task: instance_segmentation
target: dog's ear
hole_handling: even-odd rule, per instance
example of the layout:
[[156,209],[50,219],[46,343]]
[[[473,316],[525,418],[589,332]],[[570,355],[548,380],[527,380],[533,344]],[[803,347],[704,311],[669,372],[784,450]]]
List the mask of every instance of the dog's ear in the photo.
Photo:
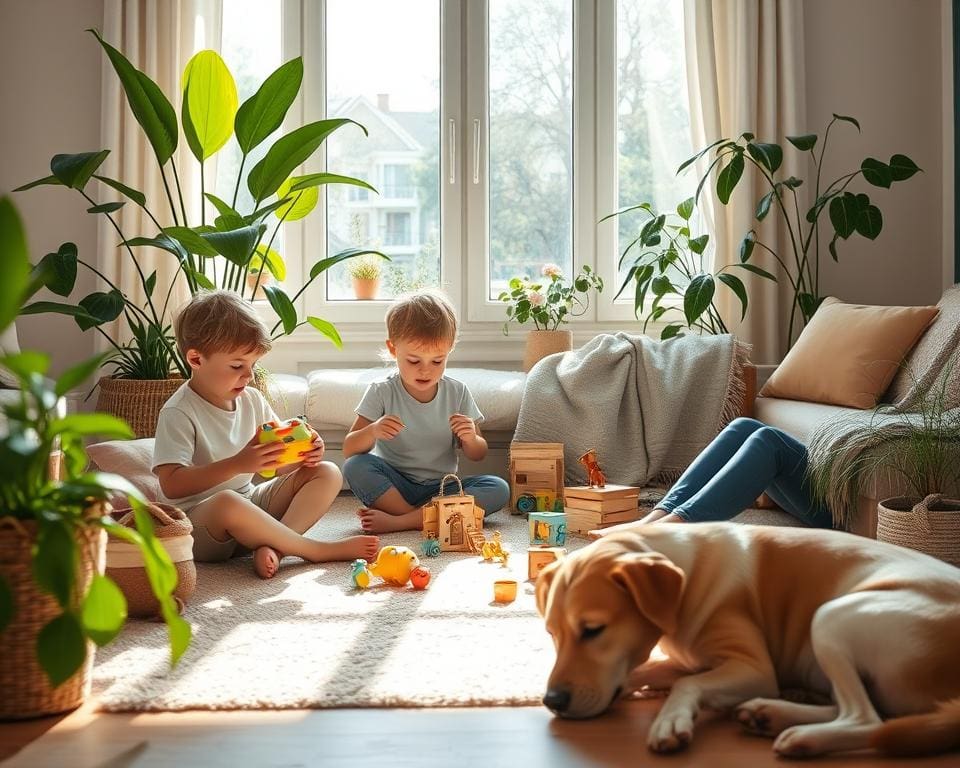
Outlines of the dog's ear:
[[611,574],[614,581],[626,589],[634,601],[640,613],[667,634],[674,632],[680,599],[683,590],[685,577],[683,571],[661,554],[648,552],[626,554],[618,557]]
[[537,607],[541,616],[545,616],[547,598],[553,581],[560,564],[559,561],[554,561],[543,568],[537,576],[535,587],[535,594]]

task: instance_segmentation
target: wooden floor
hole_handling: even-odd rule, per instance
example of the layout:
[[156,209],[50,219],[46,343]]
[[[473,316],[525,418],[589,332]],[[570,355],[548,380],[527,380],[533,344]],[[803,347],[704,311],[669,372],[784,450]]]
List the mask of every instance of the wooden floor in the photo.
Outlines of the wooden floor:
[[[691,749],[674,756],[656,756],[646,750],[644,735],[661,702],[653,700],[622,703],[605,716],[589,721],[573,722],[556,719],[541,707],[413,710],[340,710],[237,712],[199,712],[147,714],[96,714],[91,704],[67,716],[0,726],[0,759],[4,768],[85,768],[168,767],[241,768],[265,766],[356,766],[388,764],[388,768],[499,768],[548,768],[644,766],[679,768],[783,768],[785,762],[773,756],[769,740],[743,735],[735,723],[703,714]],[[864,754],[816,760],[817,768],[876,766],[899,768],[918,765],[918,761],[883,759]],[[945,768],[960,765],[960,755],[954,754],[922,761],[923,768]]]

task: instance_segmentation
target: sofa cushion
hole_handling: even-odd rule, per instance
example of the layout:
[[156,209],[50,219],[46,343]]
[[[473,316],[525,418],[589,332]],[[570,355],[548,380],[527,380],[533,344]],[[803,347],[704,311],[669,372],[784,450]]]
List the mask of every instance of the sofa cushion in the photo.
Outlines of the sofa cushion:
[[839,405],[863,409],[874,407],[881,395],[885,392],[903,359],[940,311],[935,307],[887,307],[847,304],[831,297],[825,300],[784,360],[764,386],[760,394],[765,396]]
[[[938,305],[940,313],[904,361],[887,391],[884,400],[906,410],[913,410],[917,402],[933,387],[936,394],[943,387],[945,409],[960,407],[960,362],[957,358],[957,352],[960,347],[960,284],[945,291]],[[940,379],[942,373],[946,379]]]
[[[87,451],[88,457],[101,471],[117,474],[128,480],[150,501],[160,500],[160,488],[158,479],[151,470],[154,446],[154,437],[131,440],[119,440],[102,442],[88,446]],[[115,508],[120,508],[130,506],[124,496],[111,498],[111,502]]]
[[847,407],[796,400],[767,397],[756,398],[754,409],[755,418],[767,425],[779,428],[806,445],[819,425],[830,420],[845,420],[856,411]]
[[[358,369],[321,369],[311,372],[307,378],[308,389],[305,407],[307,420],[317,431],[342,430],[351,426],[356,417],[355,409],[369,384],[384,379],[396,370],[392,367]],[[525,381],[525,374],[521,372],[471,368],[448,368],[445,374],[466,384],[484,417],[481,423],[483,431],[511,430],[515,428]]]

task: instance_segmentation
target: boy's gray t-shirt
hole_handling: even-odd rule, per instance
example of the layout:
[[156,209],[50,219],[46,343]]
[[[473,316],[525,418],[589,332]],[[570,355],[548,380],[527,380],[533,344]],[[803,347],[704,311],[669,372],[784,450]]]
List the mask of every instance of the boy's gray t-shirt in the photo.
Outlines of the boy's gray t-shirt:
[[462,382],[445,376],[440,379],[436,396],[430,402],[421,403],[406,391],[397,372],[385,380],[371,383],[368,387],[355,411],[360,416],[372,422],[385,415],[396,415],[406,426],[391,440],[377,440],[370,452],[386,461],[390,465],[418,481],[436,480],[449,473],[456,473],[458,468],[457,439],[450,428],[449,417],[458,413],[479,421],[484,419],[470,392]]

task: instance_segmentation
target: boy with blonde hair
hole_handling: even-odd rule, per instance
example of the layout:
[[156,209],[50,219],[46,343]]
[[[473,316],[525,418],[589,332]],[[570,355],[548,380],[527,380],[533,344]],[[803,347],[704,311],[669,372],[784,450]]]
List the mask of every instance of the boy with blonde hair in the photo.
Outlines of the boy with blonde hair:
[[[345,478],[363,506],[358,513],[364,531],[379,533],[423,528],[421,506],[439,493],[442,476],[458,471],[458,446],[469,460],[478,461],[484,458],[488,448],[477,424],[483,417],[466,385],[445,375],[447,360],[458,336],[455,310],[446,297],[436,291],[422,291],[397,298],[386,314],[387,351],[396,362],[398,371],[385,380],[370,384],[355,411],[358,415],[343,443]],[[509,486],[504,479],[490,474],[464,478],[464,492],[473,495],[487,515],[501,509],[509,500]],[[456,492],[456,483],[448,483],[443,492]]]
[[[295,555],[312,562],[375,557],[379,542],[376,536],[354,536],[338,542],[321,542],[302,536],[330,507],[341,487],[341,473],[335,464],[323,460],[324,443],[315,431],[312,450],[303,454],[301,463],[276,467],[283,443],[259,443],[255,434],[259,425],[278,418],[260,391],[246,386],[252,381],[254,364],[272,347],[269,334],[254,310],[233,291],[209,291],[196,294],[178,315],[174,327],[178,347],[191,369],[191,378],[171,396],[159,413],[152,470],[158,476],[164,501],[182,508],[193,522],[194,556],[197,561],[223,561],[238,553],[238,546],[254,551],[254,571],[262,578],[273,578],[284,555]],[[254,472],[277,468],[276,478],[253,486]]]

